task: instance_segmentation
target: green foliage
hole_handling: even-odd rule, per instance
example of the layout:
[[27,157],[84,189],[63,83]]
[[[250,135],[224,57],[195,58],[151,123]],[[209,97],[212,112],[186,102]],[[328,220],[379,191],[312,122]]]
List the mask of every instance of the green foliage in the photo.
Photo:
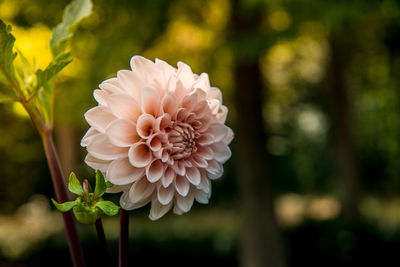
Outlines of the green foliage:
[[77,195],[82,196],[84,193],[82,186],[76,176],[72,171],[69,178],[69,182],[68,187],[71,192]]
[[[107,184],[102,173],[97,169],[96,176],[96,181],[94,193],[90,193],[91,188],[89,183],[85,179],[84,184],[88,186],[82,186],[75,174],[71,172],[69,179],[68,187],[70,191],[78,196],[74,201],[70,201],[63,203],[59,204],[53,198],[52,201],[57,209],[63,212],[69,211],[72,207],[75,216],[78,221],[85,224],[91,224],[96,222],[96,220],[100,218],[103,213],[109,216],[113,216],[117,214],[120,208],[111,201],[104,201],[102,197],[101,197],[105,192],[107,188]],[[108,183],[109,186],[112,183]]]
[[56,58],[63,53],[66,48],[67,42],[71,37],[76,28],[78,22],[90,14],[92,8],[92,4],[90,0],[74,0],[65,8],[62,22],[55,27],[52,32],[52,38],[50,42],[51,49],[53,54],[53,57]]
[[96,207],[100,208],[105,214],[109,216],[113,216],[117,214],[118,213],[120,208],[112,202],[110,201],[99,201],[101,202],[97,202]]
[[92,224],[96,222],[101,216],[102,215],[102,211],[95,206],[93,205],[88,205],[88,204],[84,202],[82,197],[80,197],[76,200],[77,204],[73,209],[73,212],[78,222],[85,224]]
[[13,52],[13,48],[15,40],[14,36],[11,33],[11,26],[6,24],[0,19],[0,102],[7,102],[15,99],[15,95],[11,88],[16,82],[15,72],[14,67],[14,60],[16,55],[17,54]]
[[102,171],[97,170],[96,173],[96,183],[94,191],[95,196],[97,197],[101,197],[105,192],[107,188],[107,187],[103,174],[100,172]]
[[76,202],[74,201],[70,201],[62,203],[61,204],[56,201],[53,198],[51,199],[53,203],[58,210],[62,212],[66,212],[73,208],[75,205],[76,207]]

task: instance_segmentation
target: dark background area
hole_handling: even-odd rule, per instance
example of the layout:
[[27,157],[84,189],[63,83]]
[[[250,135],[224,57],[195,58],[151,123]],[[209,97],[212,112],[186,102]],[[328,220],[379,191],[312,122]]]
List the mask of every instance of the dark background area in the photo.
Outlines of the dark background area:
[[[94,0],[93,14],[82,22],[70,45],[74,60],[59,77],[56,84],[57,95],[55,137],[65,174],[75,171],[81,179],[86,178],[93,182],[93,171],[82,162],[87,152],[78,143],[88,128],[82,114],[96,104],[92,94],[100,82],[115,75],[118,70],[128,68],[131,55],[142,55],[152,60],[160,58],[175,66],[179,60],[189,64],[195,73],[208,72],[212,85],[220,88],[229,111],[227,124],[235,130],[235,138],[231,146],[233,157],[224,165],[225,175],[213,183],[213,195],[208,206],[196,204],[188,214],[180,216],[169,214],[155,223],[148,219],[149,206],[131,213],[130,263],[134,266],[157,266],[164,263],[173,266],[238,266],[253,267],[314,266],[398,266],[400,239],[400,2],[393,0],[378,1],[258,0],[196,0],[118,1]],[[54,194],[40,138],[19,104],[1,104],[0,113],[0,266],[71,266],[60,215],[51,206],[49,200]],[[51,28],[60,22],[63,9],[69,0],[0,0],[0,18],[13,27],[17,48],[39,67],[45,67],[51,59],[49,44]],[[101,266],[94,227],[79,225],[79,232],[89,266]],[[105,230],[116,262],[119,225],[117,217],[105,219]],[[108,199],[118,200],[118,196],[108,195]]]

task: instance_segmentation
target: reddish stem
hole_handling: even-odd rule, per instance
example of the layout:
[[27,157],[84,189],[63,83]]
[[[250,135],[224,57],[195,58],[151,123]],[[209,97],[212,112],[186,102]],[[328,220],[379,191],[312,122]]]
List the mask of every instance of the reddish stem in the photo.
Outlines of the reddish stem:
[[101,218],[97,220],[95,224],[98,237],[101,247],[102,253],[104,256],[105,262],[107,265],[108,266],[112,266],[111,261],[110,255],[108,249],[108,247],[106,239],[102,222]]
[[[65,184],[65,180],[63,178],[61,167],[58,159],[52,135],[51,130],[46,132],[42,133],[42,137],[44,148],[50,171],[58,202],[62,203],[68,201],[68,197]],[[71,211],[63,213],[62,214],[65,228],[69,247],[73,263],[75,267],[84,267],[85,265],[83,254],[79,241],[74,219]]]
[[129,231],[129,212],[123,209],[121,209],[120,214],[120,230],[119,251],[119,267],[128,267],[127,259],[128,251]]

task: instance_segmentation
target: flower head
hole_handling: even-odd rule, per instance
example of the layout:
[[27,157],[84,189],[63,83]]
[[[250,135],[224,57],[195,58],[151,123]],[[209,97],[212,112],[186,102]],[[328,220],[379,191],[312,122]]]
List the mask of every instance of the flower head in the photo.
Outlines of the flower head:
[[134,56],[131,60],[131,70],[119,70],[116,78],[107,79],[99,85],[100,89],[94,90],[94,96],[99,104],[85,113],[85,118],[91,127],[83,138],[81,145],[87,148],[88,154],[85,160],[88,165],[103,172],[107,181],[114,184],[110,192],[123,192],[120,202],[122,208],[129,210],[141,207],[151,202],[150,218],[154,220],[160,218],[173,207],[174,213],[181,214],[189,211],[195,198],[199,203],[207,203],[211,195],[211,180],[222,176],[224,163],[230,158],[231,152],[228,146],[233,137],[233,132],[224,124],[228,110],[222,103],[222,94],[218,88],[210,86],[208,75],[204,72],[200,75],[194,74],[189,66],[179,61],[177,69],[157,58],[154,62],[139,56]]

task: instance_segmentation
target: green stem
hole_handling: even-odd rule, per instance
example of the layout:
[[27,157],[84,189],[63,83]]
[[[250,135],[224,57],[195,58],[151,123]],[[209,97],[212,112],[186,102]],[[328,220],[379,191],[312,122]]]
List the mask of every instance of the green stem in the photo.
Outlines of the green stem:
[[[51,131],[47,131],[42,134],[42,139],[46,156],[48,163],[50,171],[58,202],[61,203],[68,201],[68,197],[65,184],[65,180],[63,178],[61,167],[58,159]],[[83,254],[79,241],[74,219],[71,211],[63,213],[62,214],[65,228],[69,247],[73,263],[75,267],[84,267],[85,265]]]

